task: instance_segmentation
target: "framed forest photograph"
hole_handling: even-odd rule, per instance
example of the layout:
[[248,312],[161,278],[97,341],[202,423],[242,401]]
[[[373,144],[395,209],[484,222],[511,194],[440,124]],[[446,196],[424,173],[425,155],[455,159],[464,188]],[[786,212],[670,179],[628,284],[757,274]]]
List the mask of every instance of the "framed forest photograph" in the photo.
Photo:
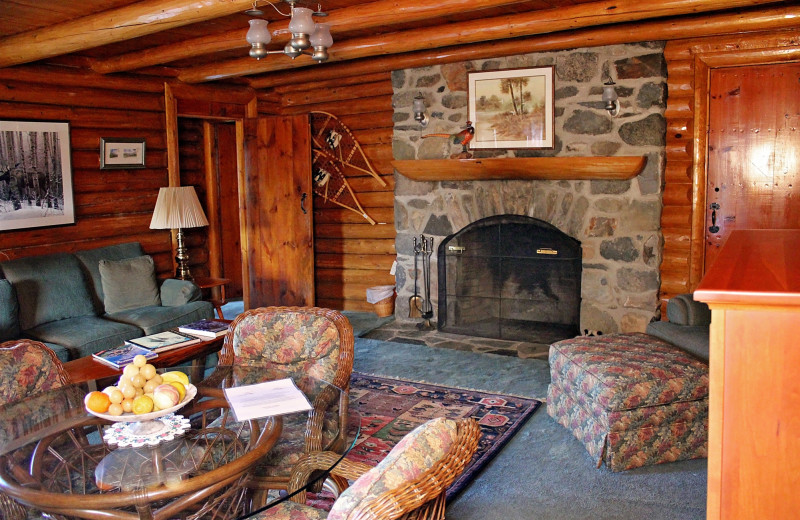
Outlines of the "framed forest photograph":
[[69,224],[75,223],[72,187],[72,172],[70,150],[69,124],[65,122],[25,121],[0,120],[0,231]]
[[522,69],[512,69],[482,72],[473,72],[468,74],[468,102],[469,118],[475,130],[474,137],[470,144],[471,149],[539,149],[554,148],[554,66]]

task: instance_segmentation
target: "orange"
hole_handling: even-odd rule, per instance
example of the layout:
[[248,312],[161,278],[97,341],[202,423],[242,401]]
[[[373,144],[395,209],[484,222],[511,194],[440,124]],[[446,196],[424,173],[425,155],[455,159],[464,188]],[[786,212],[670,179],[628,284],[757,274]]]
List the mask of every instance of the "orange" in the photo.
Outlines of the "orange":
[[105,393],[98,391],[93,391],[86,395],[84,402],[87,408],[92,411],[99,413],[103,413],[107,412],[111,403],[110,397]]

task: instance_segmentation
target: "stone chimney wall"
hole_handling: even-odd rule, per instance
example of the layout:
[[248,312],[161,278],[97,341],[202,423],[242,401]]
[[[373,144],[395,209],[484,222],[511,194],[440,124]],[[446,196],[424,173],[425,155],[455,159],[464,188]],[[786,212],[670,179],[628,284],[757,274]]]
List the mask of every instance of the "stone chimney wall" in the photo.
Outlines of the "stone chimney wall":
[[[398,293],[394,314],[399,321],[419,321],[409,318],[408,301],[414,286],[413,238],[423,234],[434,239],[434,251],[442,239],[476,220],[492,215],[509,214],[527,215],[549,222],[581,242],[583,250],[581,328],[608,333],[623,331],[643,331],[650,320],[658,314],[662,239],[660,224],[665,155],[666,65],[663,56],[663,41],[527,54],[392,72],[394,113],[393,154],[395,159],[443,159],[461,150],[460,145],[450,145],[446,139],[420,138],[427,133],[458,133],[468,119],[467,72],[545,66],[555,66],[555,145],[553,150],[474,150],[475,157],[588,156],[634,155],[648,157],[645,169],[639,176],[626,181],[528,180],[415,182],[395,172],[395,211],[397,263],[396,281]],[[602,84],[610,77],[615,81],[621,107],[619,115],[611,118],[601,102]],[[412,101],[417,94],[423,94],[431,121],[425,129],[413,120]],[[437,312],[437,260],[435,252],[431,260],[431,298],[436,316]],[[422,275],[419,271],[418,292],[422,295]]]

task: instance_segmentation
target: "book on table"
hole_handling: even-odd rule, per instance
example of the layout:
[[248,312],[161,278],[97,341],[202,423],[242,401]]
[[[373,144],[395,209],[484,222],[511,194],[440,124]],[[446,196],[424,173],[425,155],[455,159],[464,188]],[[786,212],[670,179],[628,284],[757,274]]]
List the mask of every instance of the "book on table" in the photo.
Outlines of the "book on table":
[[151,350],[140,346],[129,344],[105,350],[91,354],[94,360],[119,369],[132,362],[135,356],[140,354],[145,356],[148,360],[158,357],[157,352]]
[[126,341],[127,344],[131,344],[148,349],[155,352],[161,352],[202,342],[200,338],[170,330],[153,334],[138,338],[131,339]]
[[223,389],[224,394],[232,410],[237,421],[241,421],[275,415],[281,415],[301,411],[311,410],[312,406],[303,392],[299,390],[294,381],[288,378],[278,380]]
[[185,325],[179,326],[177,330],[182,333],[188,334],[205,338],[215,338],[225,335],[228,329],[230,324],[227,322],[211,319],[203,319]]

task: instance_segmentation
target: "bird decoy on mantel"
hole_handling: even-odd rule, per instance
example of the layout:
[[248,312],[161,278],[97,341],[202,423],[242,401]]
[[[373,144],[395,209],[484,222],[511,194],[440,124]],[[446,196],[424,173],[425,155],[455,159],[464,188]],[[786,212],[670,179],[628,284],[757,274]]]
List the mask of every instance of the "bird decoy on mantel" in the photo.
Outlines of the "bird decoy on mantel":
[[437,137],[447,138],[450,143],[462,146],[462,152],[450,156],[451,159],[468,159],[472,158],[472,154],[468,150],[468,144],[473,139],[475,131],[471,121],[467,121],[464,129],[457,133],[450,134],[444,133],[435,133],[423,135],[422,138]]

